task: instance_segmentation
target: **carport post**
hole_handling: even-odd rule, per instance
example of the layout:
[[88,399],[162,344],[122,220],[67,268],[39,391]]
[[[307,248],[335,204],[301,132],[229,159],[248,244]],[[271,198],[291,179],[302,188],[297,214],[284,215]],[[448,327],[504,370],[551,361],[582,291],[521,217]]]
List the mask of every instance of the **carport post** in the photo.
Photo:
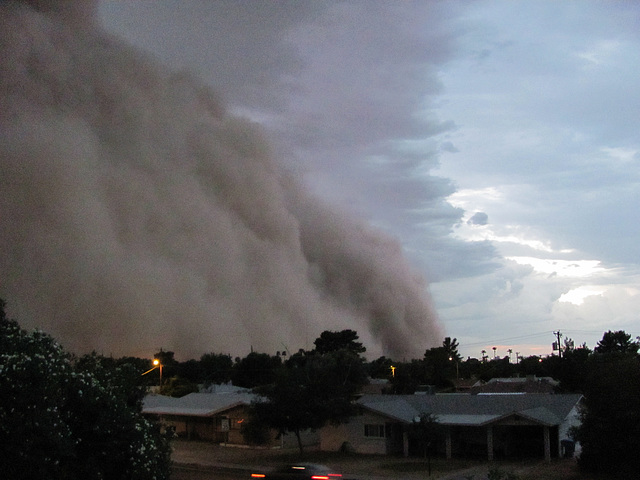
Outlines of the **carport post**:
[[548,463],[552,462],[551,461],[550,437],[550,431],[549,427],[545,425],[543,428],[544,428],[544,447],[545,461]]
[[488,425],[487,428],[487,448],[488,460],[491,461],[493,460],[493,429],[492,425]]
[[446,429],[446,439],[445,437],[446,445],[446,458],[451,460],[452,456],[452,443],[451,428],[449,425]]
[[403,456],[408,458],[409,454],[409,446],[408,433],[406,429],[404,429],[403,434]]

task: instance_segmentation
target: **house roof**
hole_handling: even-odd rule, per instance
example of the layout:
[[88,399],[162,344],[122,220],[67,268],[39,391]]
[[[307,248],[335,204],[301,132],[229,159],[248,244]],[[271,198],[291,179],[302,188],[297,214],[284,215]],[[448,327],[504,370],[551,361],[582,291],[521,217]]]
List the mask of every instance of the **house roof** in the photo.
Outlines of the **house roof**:
[[554,389],[559,383],[559,382],[550,377],[542,377],[529,376],[525,377],[499,378],[493,378],[486,383],[479,382],[470,389],[470,393],[474,394],[487,393],[527,393],[531,394],[538,393],[553,393]]
[[240,405],[249,405],[257,396],[250,393],[226,393],[222,394],[206,393],[192,393],[182,397],[176,398],[159,395],[147,395],[143,400],[143,408],[142,413],[146,414],[167,415],[194,416],[213,416],[233,408]]
[[413,423],[414,419],[424,414],[434,415],[438,423],[445,425],[478,426],[490,424],[515,415],[542,425],[551,426],[560,425],[582,398],[580,394],[562,395],[536,394],[488,395],[445,394],[447,395],[365,395],[358,400],[358,404],[369,410],[404,423]]

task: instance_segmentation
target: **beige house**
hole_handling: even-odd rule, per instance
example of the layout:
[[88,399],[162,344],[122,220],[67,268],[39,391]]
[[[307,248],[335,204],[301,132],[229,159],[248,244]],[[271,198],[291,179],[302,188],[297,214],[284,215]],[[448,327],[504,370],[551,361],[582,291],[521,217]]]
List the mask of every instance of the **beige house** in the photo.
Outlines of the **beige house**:
[[377,454],[401,454],[407,456],[420,453],[411,434],[414,422],[419,421],[421,415],[431,415],[439,428],[435,444],[438,452],[448,458],[457,457],[482,456],[490,460],[496,457],[540,457],[548,460],[562,455],[562,440],[568,439],[569,427],[579,424],[578,407],[581,401],[581,395],[520,394],[487,395],[446,394],[442,395],[365,395],[358,400],[359,414],[351,418],[349,422],[336,427],[328,426],[321,430],[321,450],[331,451],[347,448],[358,453]]
[[203,393],[192,393],[180,398],[176,398],[159,395],[148,395],[144,398],[142,413],[147,416],[153,416],[159,419],[166,427],[174,429],[176,434],[187,438],[211,441],[217,443],[244,444],[244,439],[241,434],[241,427],[247,416],[248,407],[255,396],[249,393],[225,393],[221,394]]
[[[228,392],[192,393],[180,398],[176,398],[153,394],[147,395],[143,400],[143,408],[142,412],[145,416],[154,418],[161,422],[165,427],[173,429],[177,435],[188,439],[208,441],[215,443],[233,445],[247,445],[241,430],[243,422],[248,421],[248,410],[251,403],[257,396],[247,391]],[[294,435],[277,436],[277,432],[272,431],[270,441],[266,446],[274,448],[297,448],[297,440]],[[306,431],[300,436],[304,446],[319,445],[319,432]]]

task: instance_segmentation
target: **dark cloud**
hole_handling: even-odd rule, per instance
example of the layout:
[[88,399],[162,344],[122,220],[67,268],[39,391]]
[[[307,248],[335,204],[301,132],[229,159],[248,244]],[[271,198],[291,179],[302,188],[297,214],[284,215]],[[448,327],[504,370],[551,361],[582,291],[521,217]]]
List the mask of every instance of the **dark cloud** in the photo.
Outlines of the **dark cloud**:
[[477,212],[466,222],[470,225],[487,225],[488,221],[488,216],[486,213],[482,212]]
[[[216,94],[192,76],[164,69],[146,56],[93,28],[90,22],[79,27],[53,13],[6,2],[0,5],[0,22],[11,27],[0,30],[0,212],[0,295],[9,302],[10,311],[26,326],[41,326],[75,351],[95,349],[104,353],[146,355],[164,346],[185,357],[208,351],[247,352],[251,346],[264,352],[309,345],[323,329],[355,328],[371,352],[410,358],[441,341],[441,332],[422,277],[409,265],[398,242],[387,234],[325,206],[275,161],[263,132],[253,123],[228,113]],[[262,21],[258,11],[252,21]]]

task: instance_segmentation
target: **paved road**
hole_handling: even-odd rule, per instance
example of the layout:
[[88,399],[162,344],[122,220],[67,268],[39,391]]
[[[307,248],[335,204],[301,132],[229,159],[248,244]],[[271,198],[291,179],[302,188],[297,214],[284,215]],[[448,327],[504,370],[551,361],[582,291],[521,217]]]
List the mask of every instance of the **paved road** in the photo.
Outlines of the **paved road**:
[[250,478],[249,473],[241,470],[222,469],[212,468],[204,468],[184,466],[172,466],[171,480],[249,480]]

